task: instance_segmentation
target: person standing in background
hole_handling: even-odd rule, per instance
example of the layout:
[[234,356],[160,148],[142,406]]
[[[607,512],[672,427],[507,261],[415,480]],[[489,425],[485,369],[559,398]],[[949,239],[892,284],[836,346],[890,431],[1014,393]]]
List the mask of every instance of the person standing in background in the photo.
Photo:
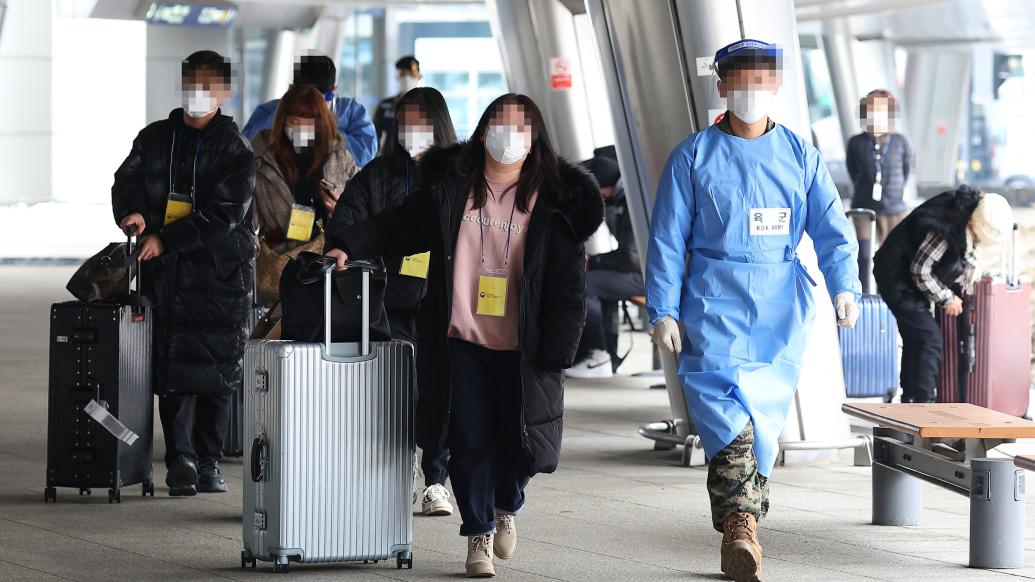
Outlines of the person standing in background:
[[422,79],[419,62],[413,55],[401,57],[395,64],[396,78],[399,89],[399,93],[381,100],[376,108],[373,121],[376,129],[378,146],[381,153],[385,152],[387,147],[391,145],[394,134],[394,127],[396,123],[396,106],[400,98],[410,90],[419,86]]
[[854,187],[852,207],[872,210],[878,213],[877,240],[871,241],[871,224],[867,217],[854,217],[854,224],[860,246],[859,259],[859,270],[863,280],[864,291],[869,292],[868,274],[871,268],[872,245],[879,246],[895,226],[903,220],[908,212],[908,207],[904,199],[904,189],[912,167],[913,154],[909,143],[905,136],[896,132],[896,122],[899,116],[899,108],[893,95],[885,89],[870,91],[860,102],[860,118],[864,131],[850,138],[846,148],[846,165]]
[[[345,140],[348,149],[358,166],[362,167],[376,155],[378,144],[374,128],[364,107],[353,98],[337,95],[337,75],[335,65],[329,57],[319,54],[308,54],[302,56],[295,64],[292,86],[311,85],[321,92],[328,107],[337,119],[339,132]],[[245,137],[252,139],[260,130],[272,128],[279,103],[279,99],[264,103],[255,109],[242,131]]]

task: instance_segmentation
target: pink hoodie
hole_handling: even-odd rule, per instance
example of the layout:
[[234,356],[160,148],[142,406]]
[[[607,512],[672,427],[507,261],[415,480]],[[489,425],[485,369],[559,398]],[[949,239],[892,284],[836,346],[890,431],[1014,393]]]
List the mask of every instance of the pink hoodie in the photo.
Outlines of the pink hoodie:
[[[469,197],[459,231],[454,258],[452,312],[448,336],[466,341],[497,351],[517,351],[519,347],[518,331],[520,290],[522,286],[525,244],[531,212],[536,201],[537,193],[531,198],[528,214],[515,207],[516,188],[507,189],[513,184],[486,180],[490,191],[482,211],[473,208],[473,194]],[[477,314],[479,278],[488,271],[505,270],[508,274],[508,280],[505,315],[501,317]],[[484,236],[484,261],[481,260],[482,238]],[[509,253],[505,253],[509,233]]]

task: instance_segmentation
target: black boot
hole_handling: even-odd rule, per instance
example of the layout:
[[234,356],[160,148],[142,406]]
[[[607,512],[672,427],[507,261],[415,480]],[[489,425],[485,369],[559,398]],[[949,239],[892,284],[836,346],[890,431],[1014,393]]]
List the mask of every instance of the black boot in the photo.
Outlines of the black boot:
[[203,493],[220,493],[227,492],[227,486],[216,461],[202,461],[199,470],[199,478],[197,490]]
[[197,494],[196,485],[198,484],[199,476],[197,467],[193,460],[184,455],[179,455],[168,468],[166,482],[169,488],[169,496],[192,496]]

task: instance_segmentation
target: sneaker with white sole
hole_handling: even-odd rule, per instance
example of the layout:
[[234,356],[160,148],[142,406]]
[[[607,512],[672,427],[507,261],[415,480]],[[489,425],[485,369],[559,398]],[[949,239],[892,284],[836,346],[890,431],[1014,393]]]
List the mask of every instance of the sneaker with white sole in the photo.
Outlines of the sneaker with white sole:
[[517,534],[515,519],[515,515],[503,514],[495,514],[496,532],[493,547],[495,556],[503,560],[509,560],[516,554]]
[[447,516],[453,514],[453,508],[449,499],[450,495],[447,489],[443,485],[435,484],[425,488],[422,498],[422,513],[426,516]]
[[492,560],[493,534],[481,534],[483,535],[468,536],[468,553],[465,565],[466,569],[465,576],[471,578],[494,577],[495,572]]
[[566,376],[573,378],[586,379],[609,378],[613,377],[612,364],[611,357],[609,353],[603,350],[593,350],[588,356],[566,371]]

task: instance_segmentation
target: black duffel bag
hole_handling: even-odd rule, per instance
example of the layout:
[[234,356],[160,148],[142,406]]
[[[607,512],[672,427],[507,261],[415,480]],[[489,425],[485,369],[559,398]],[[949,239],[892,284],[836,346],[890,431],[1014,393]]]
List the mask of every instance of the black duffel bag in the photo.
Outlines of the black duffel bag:
[[[281,326],[281,339],[308,342],[324,342],[324,296],[325,273],[329,263],[333,263],[333,259],[311,252],[302,252],[287,263],[280,278],[280,297],[282,313]],[[355,269],[333,272],[331,296],[331,318],[332,342],[360,342],[362,335],[362,271]],[[379,259],[369,262],[372,267],[369,280],[369,301],[370,341],[387,341],[391,339],[391,331],[384,306],[384,298],[387,278],[383,263]]]

